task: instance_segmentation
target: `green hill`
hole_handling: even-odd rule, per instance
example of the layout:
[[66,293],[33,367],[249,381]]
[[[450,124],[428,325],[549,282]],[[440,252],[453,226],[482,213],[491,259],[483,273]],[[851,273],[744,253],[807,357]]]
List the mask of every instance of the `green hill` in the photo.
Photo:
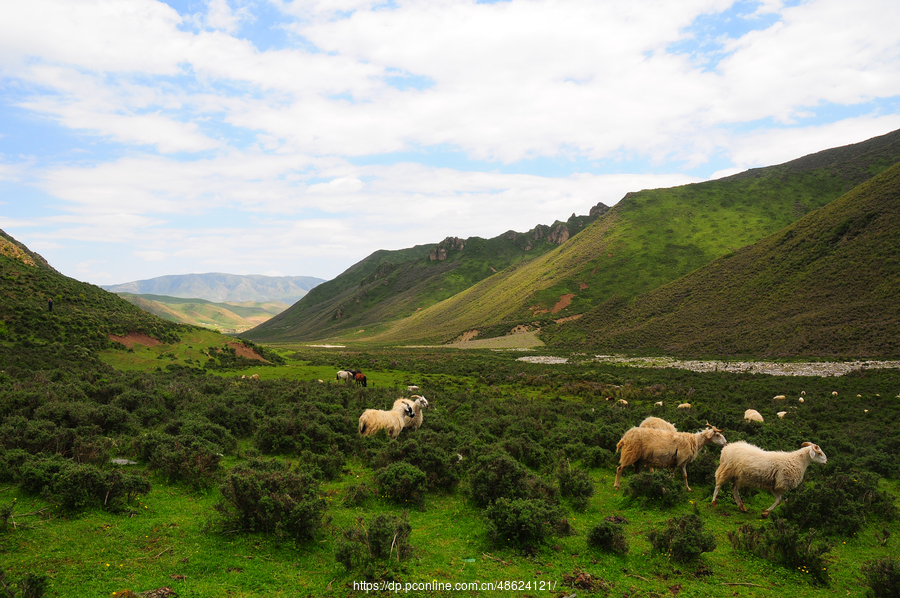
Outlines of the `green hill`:
[[257,302],[226,302],[220,303],[199,299],[192,299],[149,294],[136,295],[128,293],[117,293],[124,299],[142,309],[170,321],[213,329],[225,333],[240,333],[260,324],[288,308],[288,304],[272,301],[263,303]]
[[900,165],[896,165],[838,199],[759,242],[719,258],[702,269],[629,302],[618,298],[606,302],[576,322],[568,323],[544,336],[547,341],[568,345],[576,341],[599,350],[690,355],[710,354],[784,357],[805,356],[855,358],[900,356]]
[[[95,360],[97,351],[113,346],[108,335],[122,336],[132,333],[144,334],[164,342],[175,342],[182,328],[148,313],[99,287],[66,277],[50,267],[45,260],[0,230],[0,360],[6,367],[10,364],[37,369],[59,366],[74,360]],[[52,312],[48,307],[52,299]]]
[[900,130],[858,144],[827,150],[777,166],[755,169],[723,179],[666,189],[646,190],[629,194],[593,224],[565,244],[525,263],[520,263],[370,337],[382,343],[421,340],[444,342],[475,328],[484,334],[500,334],[524,323],[543,327],[567,317],[577,316],[616,297],[626,301],[675,280],[723,256],[771,235],[900,161]]
[[561,243],[569,242],[609,208],[599,203],[586,217],[573,215],[565,222],[555,222],[552,226],[540,225],[525,233],[510,231],[491,239],[449,237],[437,244],[423,245],[396,251],[378,251],[353,266],[339,276],[314,288],[302,299],[286,311],[242,335],[253,340],[274,341],[318,339],[381,327],[386,323],[409,316],[455,295],[513,265],[533,259],[550,251]]

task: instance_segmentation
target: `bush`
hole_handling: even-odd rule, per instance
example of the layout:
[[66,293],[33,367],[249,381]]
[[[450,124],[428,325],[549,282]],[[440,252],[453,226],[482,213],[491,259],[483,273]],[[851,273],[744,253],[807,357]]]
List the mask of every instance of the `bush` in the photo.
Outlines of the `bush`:
[[522,465],[503,451],[493,451],[485,455],[480,456],[472,467],[469,475],[470,495],[477,506],[484,507],[501,498],[512,499],[519,499],[527,496],[526,480],[529,476],[528,470]]
[[277,461],[264,461],[255,459],[231,469],[220,489],[223,498],[213,507],[223,516],[223,525],[238,531],[260,532],[301,541],[313,538],[320,526],[326,507],[325,499],[319,498],[319,485],[311,476],[292,471],[288,466]]
[[615,552],[621,554],[626,554],[628,550],[624,531],[621,524],[606,520],[591,529],[588,534],[587,541],[587,545],[592,548],[608,552]]
[[404,462],[397,462],[375,472],[375,480],[379,487],[381,493],[394,502],[408,502],[420,506],[424,503],[424,493],[426,488],[427,478],[424,472],[414,466]]
[[588,472],[580,469],[572,468],[567,461],[559,466],[558,477],[560,495],[569,499],[576,510],[582,511],[586,509],[590,498],[594,493],[594,485]]
[[863,564],[861,571],[870,589],[868,593],[876,598],[900,598],[900,560],[892,557],[883,557],[878,559],[867,561]]
[[[47,582],[48,578],[45,576],[28,573],[17,583],[7,579],[4,570],[0,567],[0,587],[9,598],[42,598],[46,590]],[[15,593],[11,590],[17,587],[19,592]]]
[[835,534],[850,536],[860,531],[865,524],[867,515],[876,515],[888,520],[896,516],[896,509],[893,496],[877,489],[879,475],[868,472],[843,473],[838,469],[814,485],[808,484],[797,490],[789,502],[785,504],[780,514],[803,529],[816,528],[827,534]]
[[140,455],[149,465],[151,469],[159,471],[169,480],[186,482],[195,488],[203,488],[211,486],[215,481],[222,456],[220,447],[204,439],[191,436],[174,436],[157,432],[152,432],[137,439],[135,445]]
[[138,474],[126,473],[119,469],[103,470],[91,465],[83,464],[75,464],[54,476],[51,493],[63,509],[77,511],[98,507],[115,512],[124,510],[138,495],[149,493],[151,486],[146,478]]
[[672,470],[663,469],[652,472],[644,471],[629,478],[626,494],[633,499],[640,500],[645,506],[652,505],[664,508],[668,508],[674,505],[682,495],[684,491],[681,478],[673,474]]
[[669,557],[677,562],[684,563],[695,561],[705,552],[710,552],[716,548],[716,543],[713,534],[704,532],[704,522],[694,513],[667,520],[665,528],[661,529],[651,529],[647,535],[650,543],[656,551]]
[[361,506],[373,496],[373,491],[368,485],[363,484],[348,486],[344,501],[344,505],[356,507]]
[[800,529],[783,518],[776,517],[766,526],[756,529],[750,524],[743,525],[735,532],[728,532],[729,539],[736,550],[744,551],[780,564],[790,569],[799,571],[809,576],[814,584],[827,585],[829,580],[827,569],[828,565],[827,554],[832,548],[825,542],[816,542],[817,531],[801,533]]
[[507,544],[530,550],[545,542],[554,534],[554,530],[563,518],[559,507],[547,501],[538,499],[508,499],[502,496],[485,510],[489,534],[496,544]]
[[363,519],[359,517],[356,527],[343,530],[336,546],[335,557],[337,562],[344,565],[348,572],[357,571],[368,579],[395,579],[400,562],[409,558],[413,550],[410,540],[412,529],[405,511],[400,516],[389,514],[380,514],[375,516],[367,528]]

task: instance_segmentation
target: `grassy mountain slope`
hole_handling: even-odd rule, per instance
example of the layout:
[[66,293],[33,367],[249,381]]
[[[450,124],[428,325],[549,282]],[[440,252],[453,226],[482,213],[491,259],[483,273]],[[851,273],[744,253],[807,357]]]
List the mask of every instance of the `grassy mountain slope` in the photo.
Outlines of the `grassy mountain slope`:
[[290,305],[306,295],[308,291],[325,281],[319,278],[303,276],[276,277],[260,275],[237,275],[222,273],[206,273],[200,274],[172,275],[114,285],[104,285],[104,289],[117,293],[128,293],[134,295],[144,295],[148,294],[182,298],[195,298],[213,302],[260,302],[277,301]]
[[[19,242],[0,231],[0,244],[4,248],[0,253],[0,363],[30,364],[34,368],[54,367],[69,361],[95,359],[96,351],[112,346],[108,334],[123,335],[133,332],[145,334],[164,342],[175,342],[182,328],[148,313],[99,287],[72,279],[61,274]],[[53,302],[52,312],[48,309],[51,298]]]
[[723,355],[855,357],[900,357],[900,165],[896,165],[825,207],[755,244],[722,257],[690,275],[629,302],[614,299],[587,313],[582,319],[561,326],[544,338],[555,343],[569,345],[578,337],[584,345],[606,351],[661,352],[688,355],[711,354]]
[[[690,273],[715,259],[764,238],[831,201],[900,160],[900,130],[865,142],[821,152],[780,165],[756,169],[718,180],[672,188],[631,192],[607,213],[572,240],[545,255],[482,282],[449,299],[396,324],[371,338],[384,342],[418,340],[447,341],[467,330],[487,327],[496,332],[527,321],[545,325],[554,320],[586,311],[615,297],[628,300]],[[554,311],[563,296],[571,296],[570,305]]]
[[286,303],[272,302],[261,303],[255,302],[245,302],[239,303],[231,302],[219,303],[198,299],[193,299],[147,294],[135,295],[127,293],[118,293],[122,298],[144,310],[170,321],[209,328],[225,333],[243,332],[266,321],[289,307]]
[[608,208],[600,204],[587,216],[572,215],[565,223],[557,222],[550,226],[540,225],[524,234],[510,231],[492,239],[473,237],[468,239],[448,238],[438,244],[418,246],[400,251],[377,251],[335,278],[311,290],[309,294],[291,308],[245,334],[247,338],[266,341],[319,339],[342,334],[352,334],[362,328],[370,331],[384,324],[410,315],[453,296],[512,265],[540,256],[581,231]]

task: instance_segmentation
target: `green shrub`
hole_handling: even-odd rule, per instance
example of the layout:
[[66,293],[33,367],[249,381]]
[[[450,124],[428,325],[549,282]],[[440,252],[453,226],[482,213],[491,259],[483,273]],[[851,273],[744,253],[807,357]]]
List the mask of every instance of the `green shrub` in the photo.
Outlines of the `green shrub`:
[[319,485],[311,476],[292,471],[290,467],[278,461],[253,460],[233,467],[220,487],[222,498],[213,508],[222,515],[222,524],[231,531],[258,532],[291,538],[298,542],[313,538],[320,526],[326,507],[325,500],[319,497]]
[[655,506],[663,508],[668,508],[676,504],[684,492],[681,476],[677,475],[678,471],[673,474],[673,470],[662,469],[652,472],[644,471],[629,478],[626,490],[626,495],[641,502],[646,506]]
[[588,472],[577,468],[572,468],[568,462],[561,463],[557,474],[559,486],[560,495],[569,499],[576,510],[582,511],[586,509],[590,498],[594,493],[594,485]]
[[798,489],[784,506],[780,515],[796,524],[802,529],[817,529],[827,534],[850,536],[860,531],[865,524],[868,516],[879,516],[885,519],[893,519],[897,511],[892,494],[878,490],[878,475],[870,472],[844,473],[837,469],[832,473],[821,478],[816,484],[807,484]]
[[420,506],[424,503],[424,495],[428,478],[419,468],[404,462],[397,462],[375,472],[375,480],[378,485],[380,493],[396,503],[407,502]]
[[138,474],[125,473],[121,469],[103,470],[95,466],[86,464],[74,464],[54,476],[51,493],[52,497],[57,500],[62,508],[71,511],[78,511],[98,507],[115,512],[123,510],[139,495],[148,493],[152,487],[146,478]]
[[563,518],[562,513],[558,506],[542,499],[509,499],[502,496],[484,510],[489,534],[495,544],[503,544],[515,546],[527,550],[531,550],[544,543],[551,537]]
[[359,518],[355,527],[344,529],[336,545],[335,558],[338,563],[343,564],[348,572],[354,571],[371,580],[396,579],[401,562],[409,558],[413,551],[410,541],[412,529],[405,511],[400,516],[384,513],[376,515],[367,528],[363,519]]
[[201,438],[190,436],[173,436],[158,432],[151,432],[136,439],[135,446],[141,458],[149,464],[150,468],[163,474],[168,480],[185,482],[195,488],[207,488],[215,482],[222,456],[219,446]]
[[[9,598],[42,598],[46,590],[48,578],[46,576],[28,573],[17,583],[7,579],[4,569],[0,568],[0,587]],[[13,592],[13,589],[18,589],[18,592]]]
[[894,557],[884,557],[867,561],[862,566],[861,571],[869,587],[868,594],[877,598],[900,598],[900,560]]
[[616,456],[614,452],[601,447],[588,447],[585,451],[582,457],[584,464],[592,468],[599,468],[615,466],[616,462]]
[[526,497],[528,493],[526,482],[529,476],[528,470],[521,464],[503,451],[492,451],[487,454],[480,456],[472,467],[469,474],[470,496],[477,506],[484,507],[501,498],[512,499],[517,499]]
[[604,520],[589,530],[587,538],[587,545],[592,548],[608,552],[615,552],[621,554],[626,554],[628,550],[624,531],[621,524],[606,520]]
[[729,539],[736,550],[744,551],[780,564],[792,570],[797,570],[808,576],[814,584],[827,585],[829,580],[827,555],[831,548],[826,542],[816,542],[818,532],[814,531],[802,533],[799,528],[781,517],[776,517],[762,528],[756,528],[750,524],[743,525],[735,532],[728,532]]
[[669,519],[663,529],[655,528],[650,530],[647,535],[649,541],[656,551],[667,556],[677,562],[684,563],[695,561],[705,552],[710,552],[717,547],[713,533],[704,533],[704,521],[694,513],[679,517]]
[[347,488],[346,494],[343,502],[345,505],[355,507],[361,506],[373,496],[373,490],[368,486],[364,484],[360,484],[356,485],[352,485]]

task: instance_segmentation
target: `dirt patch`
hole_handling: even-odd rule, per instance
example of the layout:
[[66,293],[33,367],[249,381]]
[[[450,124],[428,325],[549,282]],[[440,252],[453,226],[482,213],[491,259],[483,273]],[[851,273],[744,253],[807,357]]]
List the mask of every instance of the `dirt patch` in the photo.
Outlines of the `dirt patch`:
[[582,317],[584,315],[582,314],[576,314],[571,316],[560,318],[553,321],[558,324],[576,320]]
[[108,335],[110,340],[120,343],[132,349],[135,344],[146,346],[156,346],[162,344],[161,342],[145,334],[139,333],[130,333],[125,336],[119,336],[111,334]]
[[568,293],[561,296],[558,302],[551,311],[554,315],[555,314],[568,307],[572,300],[576,295],[572,293]]
[[266,360],[252,349],[240,343],[239,343],[233,341],[226,344],[235,349],[236,355],[243,358],[268,362]]
[[477,337],[480,331],[476,329],[477,330],[471,330],[466,332],[456,339],[454,342],[459,343],[466,342],[470,341],[476,337]]
[[589,288],[587,284],[583,282],[582,281],[579,285],[579,289],[582,290]]

